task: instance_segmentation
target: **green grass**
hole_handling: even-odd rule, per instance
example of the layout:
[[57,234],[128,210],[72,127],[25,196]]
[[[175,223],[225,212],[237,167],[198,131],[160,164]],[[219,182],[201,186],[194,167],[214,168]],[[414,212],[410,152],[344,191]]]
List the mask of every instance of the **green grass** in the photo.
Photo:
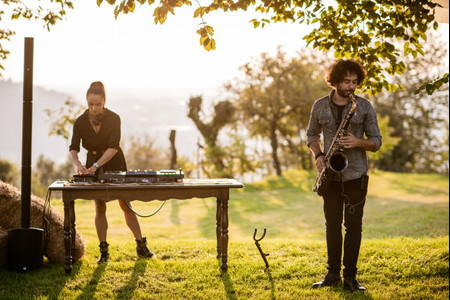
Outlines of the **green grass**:
[[[221,273],[215,250],[215,199],[170,200],[155,217],[140,220],[143,232],[147,235],[151,250],[159,256],[157,260],[136,259],[133,237],[124,222],[122,213],[116,202],[108,203],[109,236],[111,260],[108,264],[97,265],[98,245],[93,222],[95,205],[92,201],[76,200],[77,228],[82,234],[87,245],[86,256],[74,265],[72,275],[65,275],[63,266],[46,262],[41,269],[22,274],[0,269],[0,299],[389,299],[449,299],[449,185],[448,176],[403,174],[372,172],[365,212],[358,278],[368,288],[368,292],[351,294],[339,286],[317,290],[311,289],[311,285],[326,273],[326,252],[322,200],[310,191],[315,175],[301,171],[290,171],[282,178],[272,178],[256,183],[246,185],[244,189],[231,191],[229,211],[230,221],[229,273]],[[269,253],[270,273],[263,273],[264,263],[252,239],[255,227],[261,233],[267,227],[266,237],[260,242],[264,252]],[[159,201],[148,203],[134,202],[135,209],[142,213],[150,213],[159,207]],[[54,197],[51,204],[62,211],[61,200]]]

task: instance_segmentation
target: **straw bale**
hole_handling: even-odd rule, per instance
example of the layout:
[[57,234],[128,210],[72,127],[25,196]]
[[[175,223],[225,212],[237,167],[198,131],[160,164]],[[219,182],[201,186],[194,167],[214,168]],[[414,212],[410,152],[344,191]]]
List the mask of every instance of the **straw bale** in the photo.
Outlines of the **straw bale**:
[[[2,253],[7,251],[6,239],[3,232],[12,229],[21,227],[21,194],[20,190],[13,186],[0,180],[0,267],[2,264]],[[44,254],[50,262],[57,263],[64,263],[64,237],[63,216],[55,208],[51,206],[46,217],[49,222],[48,235],[48,243],[44,250]],[[37,196],[31,195],[30,214],[30,227],[39,228],[43,228],[43,212],[45,200]],[[75,253],[72,253],[72,257],[76,262],[84,255],[86,247],[81,235],[78,231],[75,240]]]

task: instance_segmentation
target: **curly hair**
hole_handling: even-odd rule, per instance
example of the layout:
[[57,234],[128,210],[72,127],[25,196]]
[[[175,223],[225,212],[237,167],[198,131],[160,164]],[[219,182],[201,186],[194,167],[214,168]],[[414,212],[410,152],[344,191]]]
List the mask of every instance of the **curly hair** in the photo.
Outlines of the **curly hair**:
[[357,80],[358,86],[363,82],[366,76],[366,71],[359,61],[351,59],[348,60],[344,59],[340,59],[332,64],[327,70],[325,75],[325,79],[327,83],[330,87],[336,87],[339,83],[343,81],[345,76],[348,74],[357,74]]

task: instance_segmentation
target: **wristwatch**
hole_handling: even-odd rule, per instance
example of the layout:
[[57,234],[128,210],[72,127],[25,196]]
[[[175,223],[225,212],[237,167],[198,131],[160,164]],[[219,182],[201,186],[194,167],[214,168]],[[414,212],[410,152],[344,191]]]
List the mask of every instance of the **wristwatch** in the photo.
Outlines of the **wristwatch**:
[[99,166],[97,162],[95,162],[94,161],[93,166],[95,166],[98,170]]

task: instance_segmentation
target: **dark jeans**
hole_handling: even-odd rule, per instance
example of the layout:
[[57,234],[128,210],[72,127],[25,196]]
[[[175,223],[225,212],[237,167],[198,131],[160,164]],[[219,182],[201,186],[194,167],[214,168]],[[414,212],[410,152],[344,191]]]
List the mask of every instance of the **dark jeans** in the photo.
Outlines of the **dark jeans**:
[[368,176],[363,176],[362,178],[343,182],[339,181],[333,181],[330,185],[329,189],[323,194],[324,204],[324,211],[326,223],[326,234],[328,257],[328,269],[330,273],[339,274],[341,269],[342,245],[343,241],[342,230],[342,223],[344,220],[345,231],[343,264],[344,266],[343,277],[352,277],[356,276],[357,270],[357,264],[360,248],[362,232],[362,222],[363,212],[367,190]]

